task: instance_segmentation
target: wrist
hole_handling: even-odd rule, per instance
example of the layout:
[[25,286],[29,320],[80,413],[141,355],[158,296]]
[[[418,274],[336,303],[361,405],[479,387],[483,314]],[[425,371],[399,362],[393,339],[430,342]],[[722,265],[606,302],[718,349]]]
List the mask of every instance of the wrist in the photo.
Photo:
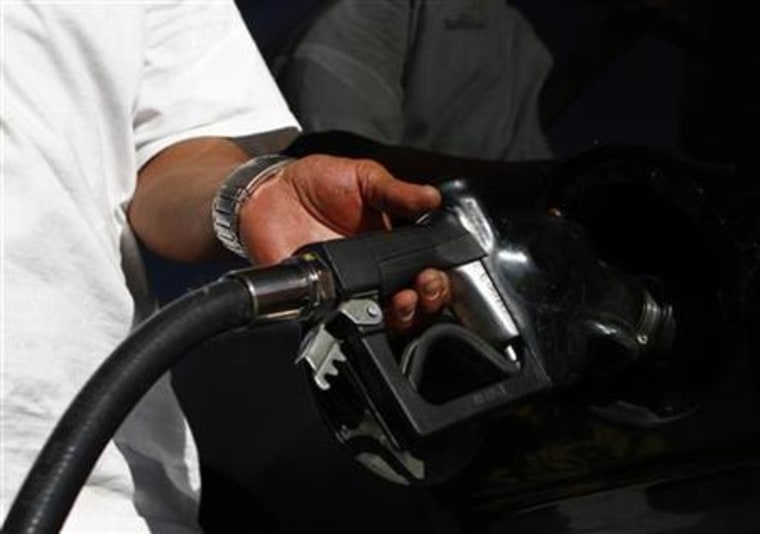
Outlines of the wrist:
[[256,191],[260,187],[276,175],[284,166],[293,161],[291,157],[275,154],[255,157],[235,169],[223,182],[217,191],[212,206],[212,218],[215,235],[224,247],[238,255],[247,258],[249,254],[241,239],[240,230],[241,211],[244,204]]

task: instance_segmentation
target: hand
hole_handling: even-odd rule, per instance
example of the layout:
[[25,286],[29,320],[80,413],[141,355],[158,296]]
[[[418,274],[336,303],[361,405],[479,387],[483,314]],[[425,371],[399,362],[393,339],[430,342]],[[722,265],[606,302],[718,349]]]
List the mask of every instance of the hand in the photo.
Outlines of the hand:
[[[440,194],[434,187],[414,185],[395,179],[381,165],[369,160],[355,160],[316,155],[303,158],[285,166],[271,179],[261,185],[244,205],[240,214],[240,230],[241,238],[254,262],[263,265],[278,263],[305,244],[353,235],[362,232],[390,228],[390,217],[411,218],[438,207],[441,201]],[[388,304],[386,321],[391,329],[400,330],[410,327],[418,317],[435,313],[448,303],[450,294],[448,278],[441,272],[433,269],[426,269],[417,276],[413,289],[404,290],[393,296]]]

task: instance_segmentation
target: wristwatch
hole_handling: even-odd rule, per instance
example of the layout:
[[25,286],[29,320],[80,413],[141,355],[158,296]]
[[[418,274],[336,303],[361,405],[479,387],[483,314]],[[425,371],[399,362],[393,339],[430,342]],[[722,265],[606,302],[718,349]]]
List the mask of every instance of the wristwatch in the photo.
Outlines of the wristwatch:
[[248,254],[240,240],[239,231],[239,216],[242,205],[253,193],[257,187],[273,176],[280,169],[294,159],[280,154],[256,156],[235,169],[224,181],[217,192],[212,205],[212,216],[214,232],[221,243],[229,250],[240,256],[247,258]]

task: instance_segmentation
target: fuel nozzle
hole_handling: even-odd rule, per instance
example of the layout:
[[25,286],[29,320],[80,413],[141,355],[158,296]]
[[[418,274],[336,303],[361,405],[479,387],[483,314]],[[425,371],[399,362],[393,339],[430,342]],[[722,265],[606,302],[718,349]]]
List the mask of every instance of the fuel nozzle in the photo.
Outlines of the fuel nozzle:
[[[444,209],[421,220],[417,226],[312,245],[299,251],[300,258],[315,258],[331,274],[334,307],[323,313],[302,344],[299,359],[308,363],[318,401],[337,438],[351,449],[362,464],[392,481],[407,483],[433,483],[449,477],[464,465],[478,442],[479,423],[517,402],[548,390],[569,386],[588,376],[604,377],[618,373],[656,346],[666,351],[674,319],[667,302],[654,296],[639,279],[599,261],[581,226],[561,217],[532,212],[490,214],[463,180],[443,184]],[[411,284],[417,273],[428,266],[446,270],[452,283],[453,303],[437,322],[410,338],[389,342],[380,305],[382,299]]]
[[[648,353],[668,350],[674,330],[673,312],[666,300],[640,279],[600,261],[581,226],[560,216],[534,212],[506,213],[493,217],[462,180],[441,185],[445,206],[412,226],[309,245],[278,266],[232,273],[246,284],[252,297],[256,322],[295,319],[311,325],[300,350],[299,361],[307,362],[317,398],[338,439],[347,444],[368,467],[395,481],[429,482],[444,479],[458,469],[478,434],[474,429],[481,421],[524,398],[589,379],[603,380],[619,374]],[[445,270],[451,279],[452,306],[434,324],[400,343],[389,341],[382,310],[383,299],[409,286],[420,271],[430,267]]]

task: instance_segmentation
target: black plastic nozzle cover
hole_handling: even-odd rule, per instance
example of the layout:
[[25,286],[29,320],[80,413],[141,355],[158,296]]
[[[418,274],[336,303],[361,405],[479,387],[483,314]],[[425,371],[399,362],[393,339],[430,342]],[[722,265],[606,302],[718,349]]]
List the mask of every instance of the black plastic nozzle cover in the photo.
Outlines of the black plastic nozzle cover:
[[378,292],[381,298],[389,296],[403,288],[411,286],[417,274],[425,268],[444,269],[471,262],[483,257],[486,253],[472,234],[464,228],[453,214],[442,211],[431,216],[425,225],[396,228],[389,232],[374,232],[346,239],[334,240],[306,246],[300,250],[299,254],[315,253],[326,262],[333,273],[337,291],[341,297]]

